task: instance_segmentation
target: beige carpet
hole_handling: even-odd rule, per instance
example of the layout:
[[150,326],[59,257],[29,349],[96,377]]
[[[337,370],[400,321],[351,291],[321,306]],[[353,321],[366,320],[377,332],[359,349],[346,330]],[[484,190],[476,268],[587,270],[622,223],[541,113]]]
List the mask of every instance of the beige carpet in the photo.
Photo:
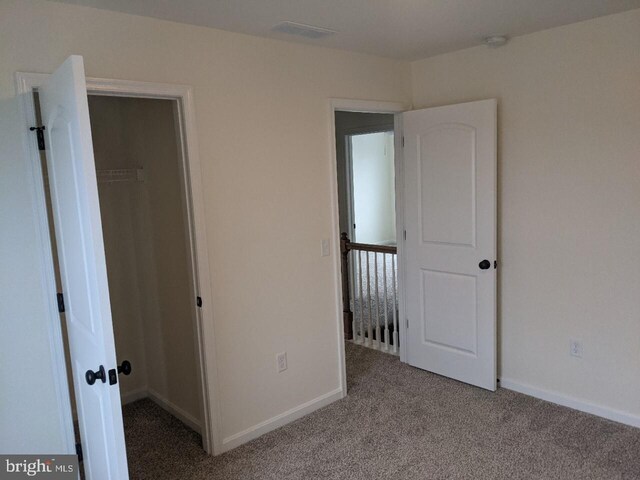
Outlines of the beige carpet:
[[226,480],[285,479],[595,479],[640,479],[640,430],[614,423],[505,390],[490,393],[407,366],[391,356],[349,344],[347,350],[349,397],[219,457],[207,457],[200,447],[200,437],[148,400],[143,400],[125,407],[125,426],[131,479],[222,479]]

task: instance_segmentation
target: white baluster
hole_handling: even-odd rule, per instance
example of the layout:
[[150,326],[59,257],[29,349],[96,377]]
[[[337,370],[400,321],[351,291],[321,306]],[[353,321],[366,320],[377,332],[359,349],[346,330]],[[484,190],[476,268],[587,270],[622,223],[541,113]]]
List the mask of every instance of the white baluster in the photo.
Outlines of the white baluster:
[[373,345],[372,330],[372,317],[371,294],[371,286],[370,263],[370,252],[366,251],[367,259],[366,267],[367,283],[368,310],[367,333],[368,336],[365,343],[368,347]]
[[362,269],[362,263],[361,252],[362,251],[358,250],[358,268],[359,276],[358,274],[359,282],[359,314],[360,326],[359,330],[358,343],[364,343],[364,323],[363,312],[364,308],[363,299]]
[[397,297],[396,293],[397,289],[396,282],[396,269],[395,260],[396,256],[392,254],[392,282],[393,304],[393,314],[394,330],[393,334],[394,338],[393,343],[393,352],[397,354],[399,352],[398,335],[398,322],[397,301]]
[[355,250],[349,250],[350,257],[348,265],[349,270],[350,290],[350,296],[349,296],[351,304],[350,306],[352,313],[352,322],[353,342],[357,344],[357,328],[356,305],[356,292],[355,263]]
[[384,350],[388,352],[390,344],[389,338],[388,317],[387,287],[387,280],[386,257],[386,253],[382,253],[383,267],[383,283],[384,281],[383,289],[384,301],[383,305],[384,309]]
[[378,267],[378,253],[374,251],[374,259],[375,263],[374,267],[375,283],[375,330],[376,342],[375,344],[377,349],[381,349],[380,333],[379,318],[379,290]]

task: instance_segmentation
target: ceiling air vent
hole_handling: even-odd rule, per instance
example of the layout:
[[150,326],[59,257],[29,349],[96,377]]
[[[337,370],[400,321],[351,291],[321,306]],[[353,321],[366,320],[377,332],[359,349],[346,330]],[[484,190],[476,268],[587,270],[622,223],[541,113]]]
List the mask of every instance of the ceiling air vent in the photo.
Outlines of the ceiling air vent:
[[275,25],[272,29],[272,31],[282,33],[304,37],[312,39],[318,39],[338,33],[334,30],[287,21]]

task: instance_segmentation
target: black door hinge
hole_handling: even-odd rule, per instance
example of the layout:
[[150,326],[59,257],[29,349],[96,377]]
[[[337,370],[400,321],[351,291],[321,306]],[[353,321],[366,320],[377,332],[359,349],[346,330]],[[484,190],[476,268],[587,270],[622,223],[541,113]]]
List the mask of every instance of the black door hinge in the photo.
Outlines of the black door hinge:
[[45,130],[45,126],[39,126],[37,127],[30,127],[30,131],[36,131],[38,146],[39,150],[41,151],[45,150],[45,144],[44,135],[43,131]]
[[403,149],[405,146],[405,138],[406,137],[402,136],[402,140],[401,142]]
[[65,306],[63,293],[57,293],[56,296],[57,298],[58,310],[60,313],[64,313],[65,311]]
[[196,303],[197,307],[202,307],[202,298],[199,296],[197,296]]
[[494,269],[497,269],[497,260],[495,260],[494,263]]
[[83,461],[83,456],[81,443],[76,443],[75,447],[77,456],[78,456],[78,461],[81,462]]

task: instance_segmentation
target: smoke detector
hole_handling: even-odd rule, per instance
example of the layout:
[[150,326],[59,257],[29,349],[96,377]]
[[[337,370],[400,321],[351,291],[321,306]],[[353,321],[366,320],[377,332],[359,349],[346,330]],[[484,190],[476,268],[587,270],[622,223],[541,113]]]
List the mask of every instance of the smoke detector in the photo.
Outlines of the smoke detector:
[[485,45],[486,45],[491,48],[495,48],[503,46],[508,42],[508,37],[503,35],[493,35],[495,36],[490,36],[485,38],[484,41]]
[[317,39],[326,37],[337,33],[337,31],[321,27],[313,26],[289,21],[285,21],[275,25],[272,29],[272,31],[286,34],[299,36],[311,39]]

